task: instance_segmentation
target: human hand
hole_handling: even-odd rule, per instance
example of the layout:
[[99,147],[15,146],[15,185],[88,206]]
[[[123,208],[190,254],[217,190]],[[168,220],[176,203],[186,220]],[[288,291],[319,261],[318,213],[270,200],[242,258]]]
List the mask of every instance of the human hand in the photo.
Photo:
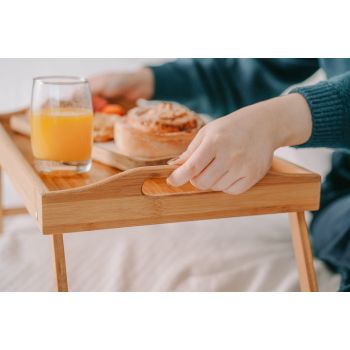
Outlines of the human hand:
[[148,99],[152,97],[154,90],[154,80],[152,71],[148,68],[144,68],[138,71],[129,73],[106,73],[94,76],[89,79],[89,82],[91,89],[93,95],[97,95],[108,99],[123,100],[130,102],[136,102],[139,98]]
[[305,143],[310,136],[312,125],[310,112],[306,102],[300,94],[292,94],[246,107],[208,124],[200,130],[186,151],[177,159],[170,163],[181,165],[166,179],[171,186],[180,186],[190,181],[197,189],[220,191],[230,194],[240,194],[246,191],[259,181],[267,172],[271,165],[274,151],[282,146]]

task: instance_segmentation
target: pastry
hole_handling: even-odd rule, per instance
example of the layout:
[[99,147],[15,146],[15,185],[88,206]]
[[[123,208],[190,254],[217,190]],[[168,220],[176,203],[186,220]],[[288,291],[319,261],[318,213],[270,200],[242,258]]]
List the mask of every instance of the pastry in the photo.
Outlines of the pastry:
[[119,152],[132,157],[143,158],[169,158],[174,157],[184,152],[198,131],[204,124],[201,118],[195,113],[182,105],[166,102],[162,102],[157,104],[135,107],[129,111],[125,118],[121,118],[115,125],[114,132],[115,143]]
[[114,125],[117,120],[125,114],[123,107],[117,104],[109,104],[108,101],[98,96],[92,96],[93,108],[95,113],[94,116],[94,142],[105,142],[113,140],[114,136]]
[[93,128],[93,136],[94,142],[105,142],[113,140],[114,136],[114,125],[119,118],[118,116],[114,115],[105,114],[99,113],[95,113],[94,117]]

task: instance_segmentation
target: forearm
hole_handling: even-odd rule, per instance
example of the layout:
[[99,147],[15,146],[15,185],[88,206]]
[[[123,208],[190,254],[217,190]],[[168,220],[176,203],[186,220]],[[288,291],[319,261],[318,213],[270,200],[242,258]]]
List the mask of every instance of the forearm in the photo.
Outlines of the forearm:
[[261,112],[264,117],[266,116],[266,123],[270,124],[271,135],[270,136],[274,143],[274,148],[276,149],[280,147],[301,145],[308,141],[312,132],[312,118],[310,109],[304,97],[299,94],[296,93],[275,98],[257,104],[257,108],[261,108]]

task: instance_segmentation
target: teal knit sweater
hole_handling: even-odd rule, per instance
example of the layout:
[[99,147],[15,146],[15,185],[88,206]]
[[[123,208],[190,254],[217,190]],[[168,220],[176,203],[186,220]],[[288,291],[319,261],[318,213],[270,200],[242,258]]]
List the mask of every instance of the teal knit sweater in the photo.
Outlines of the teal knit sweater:
[[235,59],[182,59],[152,68],[155,78],[155,91],[154,98],[162,100],[174,100],[184,104],[197,111],[217,117],[224,115],[244,106],[266,99],[280,95],[285,89],[304,80],[309,77],[320,68],[324,70],[328,79],[315,85],[292,90],[303,95],[309,104],[312,113],[313,123],[312,135],[308,142],[301,146],[308,147],[319,147],[350,148],[350,59]]

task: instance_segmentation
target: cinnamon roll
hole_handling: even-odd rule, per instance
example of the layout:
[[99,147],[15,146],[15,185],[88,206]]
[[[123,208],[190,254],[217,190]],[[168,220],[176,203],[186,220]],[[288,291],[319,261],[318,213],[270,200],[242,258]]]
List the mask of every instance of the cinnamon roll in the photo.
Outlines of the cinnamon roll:
[[158,104],[135,107],[129,111],[126,117],[116,123],[114,129],[115,135],[114,139],[119,152],[132,157],[145,158],[169,158],[174,157],[184,152],[198,131],[204,124],[201,118],[195,113],[182,105],[166,102],[162,102]]

